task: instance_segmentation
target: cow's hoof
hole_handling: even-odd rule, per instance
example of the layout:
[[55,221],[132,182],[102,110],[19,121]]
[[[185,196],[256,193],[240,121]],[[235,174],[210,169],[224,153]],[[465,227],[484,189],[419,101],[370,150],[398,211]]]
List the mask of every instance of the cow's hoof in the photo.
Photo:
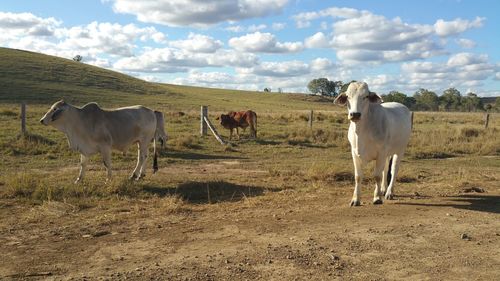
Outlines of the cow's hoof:
[[374,199],[373,202],[374,206],[375,205],[383,204],[383,203],[382,199],[378,198],[379,199]]
[[394,198],[393,194],[385,194],[385,199],[388,200],[393,200]]
[[134,180],[139,178],[134,174],[132,174],[129,178],[130,180]]
[[356,206],[360,206],[361,205],[359,200],[352,200],[350,203],[350,207]]
[[74,184],[78,184],[83,182],[84,181],[80,178],[77,178],[74,182]]
[[145,178],[147,176],[145,174],[141,174],[138,178],[135,179],[138,180]]

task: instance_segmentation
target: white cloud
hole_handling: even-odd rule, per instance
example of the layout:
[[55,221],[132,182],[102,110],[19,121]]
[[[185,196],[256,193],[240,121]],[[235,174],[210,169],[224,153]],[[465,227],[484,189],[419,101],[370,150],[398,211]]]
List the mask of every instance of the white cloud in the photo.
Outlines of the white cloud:
[[111,0],[113,3],[113,9],[115,12],[135,15],[139,21],[151,23],[155,23],[170,26],[182,26],[205,27],[222,22],[235,21],[239,21],[245,19],[267,16],[273,14],[280,13],[284,7],[288,2],[288,0],[208,0],[204,1],[194,0],[147,0],[143,1],[129,0]]
[[340,18],[348,18],[359,17],[364,14],[369,12],[363,11],[359,11],[355,9],[349,8],[345,8],[331,7],[326,9],[315,12],[308,12],[300,13],[291,17],[296,21],[297,28],[305,28],[310,26],[310,22],[317,19],[325,17]]
[[278,22],[276,22],[272,24],[272,29],[275,31],[279,31],[285,29],[286,25],[286,23]]
[[[359,10],[348,8],[332,7],[318,11],[302,13],[292,16],[298,27],[305,27],[310,26],[312,21],[324,18],[332,18],[336,19],[333,25],[333,32],[327,36],[324,32],[319,32],[305,39],[305,46],[309,48],[332,47],[336,52],[338,59],[348,64],[369,62],[377,64],[392,62],[401,62],[427,58],[449,54],[444,48],[447,44],[447,40],[439,40],[451,35],[459,34],[471,28],[477,28],[482,26],[484,19],[479,17],[471,21],[459,19],[451,21],[438,20],[435,25],[417,24],[406,23],[400,18],[389,19],[365,10]],[[464,40],[456,41],[463,45],[471,46],[473,42]],[[321,28],[327,27],[327,23],[321,21]]]
[[467,39],[463,38],[459,38],[461,39],[456,39],[456,43],[461,47],[465,49],[471,49],[475,47],[476,47],[476,42],[475,42],[472,40]]
[[156,42],[164,42],[166,37],[163,33],[159,32],[153,27],[140,28],[133,24],[122,25],[115,23],[103,23],[93,22],[85,26],[78,26],[67,29],[61,29],[56,32],[58,38],[61,40],[56,47],[66,50],[72,50],[78,52],[86,52],[95,55],[102,53],[106,53],[111,55],[124,56],[132,56],[135,46],[134,41],[138,40],[143,41],[152,40]]
[[193,68],[210,67],[221,67],[225,66],[240,67],[251,67],[258,64],[258,58],[254,55],[241,53],[229,50],[218,50],[213,53],[192,53],[186,50],[170,48],[157,48],[153,49],[148,49],[138,56],[123,58],[115,62],[113,66],[116,70],[137,72],[156,73],[167,72],[165,73],[186,72]]
[[311,36],[306,38],[304,44],[306,48],[326,48],[330,47],[330,45],[327,38],[325,34],[321,32],[318,32]]
[[482,27],[485,19],[486,18],[476,17],[473,21],[465,20],[459,18],[452,21],[445,21],[441,19],[437,20],[434,26],[436,34],[440,36],[445,37],[458,34],[472,28],[477,28]]
[[495,75],[494,79],[496,80],[500,80],[500,72],[497,72]]
[[251,25],[246,29],[250,32],[254,32],[262,30],[267,28],[267,25],[263,24],[255,25],[253,24]]
[[113,66],[115,69],[123,71],[144,72],[164,72],[168,73],[183,72],[187,72],[189,67],[201,67],[208,66],[208,62],[203,57],[195,56],[188,52],[176,50],[171,48],[158,48],[145,51],[144,53],[138,56],[123,58],[115,62]]
[[[236,25],[232,25],[225,28],[224,29],[228,31],[237,33],[248,32],[253,33],[255,32],[270,28],[266,24],[262,24],[256,25],[257,24],[252,24],[252,25],[245,27],[246,26]],[[283,29],[287,26],[286,25],[285,23],[274,23],[270,26],[273,30],[278,31]]]
[[360,49],[371,50],[400,50],[409,43],[417,42],[426,37],[432,34],[432,27],[423,25],[411,25],[404,23],[398,18],[391,20],[386,19],[385,17],[372,14],[366,14],[361,17],[352,18],[336,22],[334,25],[334,31],[335,35],[331,42],[338,48]]
[[312,72],[316,72],[327,71],[331,70],[335,67],[339,68],[337,67],[340,67],[330,60],[326,58],[317,58],[313,60],[312,60],[310,64],[310,68]]
[[447,62],[443,63],[423,62],[418,62],[404,63],[401,67],[403,75],[402,78],[408,85],[415,87],[427,87],[431,86],[443,89],[449,87],[480,86],[487,79],[493,76],[495,73],[496,66],[488,62],[488,57],[485,55],[479,55],[467,53],[460,53],[450,57]]
[[277,41],[274,35],[269,33],[265,33],[255,32],[255,33],[244,35],[245,36],[231,38],[229,41],[229,45],[235,49],[239,51],[259,53],[287,53],[298,52],[303,50],[303,44],[300,42],[286,42],[282,43]]
[[0,13],[0,43],[5,46],[13,48],[17,48],[70,58],[78,54],[84,56],[84,61],[97,65],[103,66],[108,65],[100,58],[104,55],[121,56],[132,56],[137,42],[152,41],[156,43],[162,43],[166,41],[166,37],[163,33],[159,32],[153,27],[140,28],[133,24],[122,25],[118,24],[93,22],[87,25],[67,28],[61,26],[63,23],[53,18],[41,18],[28,13],[21,13],[17,14],[9,13]]
[[256,55],[247,53],[243,53],[232,50],[220,50],[215,53],[207,57],[207,60],[210,66],[217,66],[240,67],[251,67],[259,64],[259,59]]
[[220,40],[216,40],[213,38],[205,35],[190,33],[187,40],[183,40],[175,41],[170,42],[170,45],[175,47],[181,49],[187,50],[192,52],[209,53],[213,53],[217,50],[221,48],[223,44]]
[[287,61],[285,62],[264,62],[258,66],[249,69],[250,72],[256,75],[262,76],[281,77],[292,77],[301,76],[309,73],[309,65],[301,61]]
[[30,13],[20,13],[0,12],[0,40],[3,38],[9,38],[15,36],[50,36],[54,35],[54,30],[61,25],[61,21],[59,21],[52,17],[48,18],[41,18],[34,15]]
[[480,55],[478,55],[470,53],[458,53],[456,54],[451,56],[448,61],[447,64],[449,66],[462,66],[475,65],[480,64],[487,63],[488,59],[488,56],[484,54]]
[[244,30],[246,29],[242,26],[238,25],[231,25],[233,26],[226,27],[225,30],[232,32],[238,33],[246,31]]

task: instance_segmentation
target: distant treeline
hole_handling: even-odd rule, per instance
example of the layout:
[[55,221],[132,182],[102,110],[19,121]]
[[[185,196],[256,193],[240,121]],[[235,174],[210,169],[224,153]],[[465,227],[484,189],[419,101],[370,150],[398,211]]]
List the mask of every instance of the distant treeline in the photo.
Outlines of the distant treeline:
[[[386,95],[382,95],[384,102],[390,102],[392,101],[404,104],[412,110],[423,111],[463,111],[467,112],[476,111],[495,111],[500,112],[500,97],[497,97],[496,100],[488,99],[483,99],[477,96],[477,94],[470,92],[463,96],[456,88],[450,88],[444,91],[442,95],[438,96],[435,92],[422,88],[415,92],[413,96],[409,96],[397,91],[391,91]],[[493,101],[491,103],[483,101]]]
[[[412,110],[423,111],[489,111],[500,112],[500,97],[496,97],[482,98],[477,96],[477,94],[470,92],[463,96],[456,88],[450,88],[444,91],[440,97],[435,92],[421,88],[412,95],[414,96],[408,96],[403,93],[396,91],[392,91],[385,95],[382,95],[384,102],[398,102],[404,104]],[[318,78],[310,81],[307,86],[310,92],[314,94],[323,96],[334,97],[340,93],[346,91],[350,83],[355,82],[355,79],[350,82],[336,81],[331,81],[326,78]]]

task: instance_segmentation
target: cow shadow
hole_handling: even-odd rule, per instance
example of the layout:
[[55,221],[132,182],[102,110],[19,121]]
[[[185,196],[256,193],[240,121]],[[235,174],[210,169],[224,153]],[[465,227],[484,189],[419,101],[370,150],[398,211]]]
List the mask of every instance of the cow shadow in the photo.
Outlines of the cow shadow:
[[483,195],[466,194],[460,195],[447,197],[449,202],[443,203],[424,203],[402,202],[398,202],[395,204],[429,207],[451,207],[459,209],[477,211],[498,214],[500,214],[500,196],[492,195]]
[[211,181],[205,182],[193,181],[189,181],[170,188],[161,186],[147,185],[143,186],[143,192],[158,196],[158,197],[173,196],[177,195],[184,200],[190,203],[201,204],[208,204],[224,202],[233,202],[240,201],[246,198],[261,196],[267,192],[274,192],[279,191],[279,189],[273,188],[266,188],[258,186],[236,184],[224,181]]
[[160,154],[161,157],[167,157],[180,159],[187,160],[236,160],[248,159],[245,157],[234,156],[226,155],[219,155],[203,154],[190,151],[185,151],[167,150],[163,150]]
[[278,141],[272,140],[256,139],[254,140],[253,140],[256,144],[263,145],[281,145],[279,144],[283,143]]

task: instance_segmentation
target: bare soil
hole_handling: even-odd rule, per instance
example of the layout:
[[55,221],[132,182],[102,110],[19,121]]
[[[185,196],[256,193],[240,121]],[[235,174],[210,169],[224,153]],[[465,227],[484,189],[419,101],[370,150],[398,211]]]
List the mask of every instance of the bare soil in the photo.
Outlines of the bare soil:
[[[350,181],[331,182],[317,187],[275,190],[266,188],[265,177],[267,171],[245,169],[235,161],[226,161],[193,166],[179,166],[162,169],[155,177],[183,173],[217,173],[224,182],[225,194],[233,192],[233,196],[206,198],[189,196],[198,192],[189,188],[200,188],[205,183],[201,182],[179,188],[178,196],[159,193],[153,199],[101,199],[96,206],[85,208],[61,202],[46,202],[41,205],[24,204],[13,200],[0,200],[0,279],[5,280],[359,280],[500,280],[500,188],[496,183],[476,189],[467,189],[446,185],[439,189],[429,189],[423,182],[398,183],[395,200],[385,201],[383,205],[371,205],[372,184],[364,187],[361,207],[348,207],[353,187]],[[229,184],[233,178],[245,173],[251,180],[246,184]]]

